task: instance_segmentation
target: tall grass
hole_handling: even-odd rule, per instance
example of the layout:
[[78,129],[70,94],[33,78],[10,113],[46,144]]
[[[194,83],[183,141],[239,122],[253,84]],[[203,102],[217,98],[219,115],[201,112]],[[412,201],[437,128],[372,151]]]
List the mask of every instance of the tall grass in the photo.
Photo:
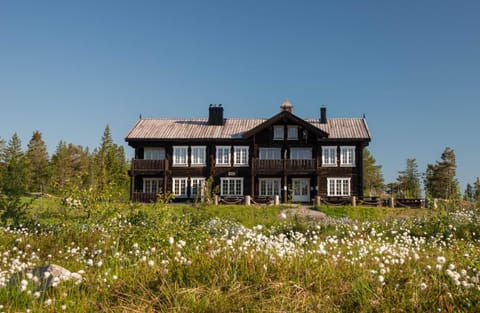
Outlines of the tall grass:
[[[61,215],[62,208],[44,209],[36,224],[19,229],[0,228],[0,312],[146,312],[439,312],[474,312],[480,310],[480,253],[478,211],[458,209],[443,215],[430,214],[420,217],[387,218],[391,212],[352,213],[356,220],[334,219],[318,222],[279,218],[282,207],[213,206],[209,207],[182,206],[116,205],[115,213],[104,219],[81,220],[74,211]],[[8,282],[10,275],[24,268],[51,263],[58,264],[82,276],[82,281],[66,281],[39,294],[35,293],[35,284],[30,279],[26,288]],[[335,212],[348,212],[351,208],[342,208]]]

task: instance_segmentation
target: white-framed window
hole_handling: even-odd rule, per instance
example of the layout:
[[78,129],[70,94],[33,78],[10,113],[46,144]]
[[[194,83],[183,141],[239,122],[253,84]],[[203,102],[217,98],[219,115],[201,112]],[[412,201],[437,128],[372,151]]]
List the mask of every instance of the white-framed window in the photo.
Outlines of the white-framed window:
[[277,160],[281,159],[281,148],[259,148],[259,159],[264,160]]
[[288,126],[287,129],[287,139],[290,140],[298,140],[298,127],[296,126]]
[[307,160],[312,159],[312,148],[291,148],[290,151],[290,159],[299,160]]
[[340,165],[343,166],[355,166],[355,147],[353,146],[341,146],[340,149]]
[[243,196],[243,178],[233,177],[221,177],[220,180],[221,184],[220,188],[221,196]]
[[160,178],[143,178],[143,192],[146,193],[159,193],[161,189],[162,179]]
[[183,198],[187,197],[187,186],[188,178],[182,177],[181,178],[175,177],[177,178],[172,178],[172,191],[176,198]]
[[349,178],[327,178],[327,195],[330,196],[350,196],[350,183],[351,179]]
[[188,166],[188,146],[173,146],[173,166]]
[[191,196],[192,198],[196,198],[203,197],[204,193],[205,179],[204,177],[192,177],[190,180]]
[[249,162],[248,160],[249,148],[248,146],[234,146],[234,166],[248,166]]
[[276,140],[283,140],[284,138],[284,126],[282,125],[277,125],[273,127],[274,132],[274,136],[273,139]]
[[194,166],[205,166],[206,164],[206,147],[204,146],[191,146],[191,165]]
[[231,155],[231,147],[229,146],[216,146],[216,166],[230,166],[231,164],[231,159],[230,161]]
[[271,196],[280,195],[281,183],[281,179],[279,178],[260,178],[259,181],[259,196]]
[[337,166],[337,146],[323,146],[322,149],[322,166]]
[[149,147],[145,147],[144,150],[144,159],[147,160],[164,160],[165,158],[165,149],[163,148],[157,148]]

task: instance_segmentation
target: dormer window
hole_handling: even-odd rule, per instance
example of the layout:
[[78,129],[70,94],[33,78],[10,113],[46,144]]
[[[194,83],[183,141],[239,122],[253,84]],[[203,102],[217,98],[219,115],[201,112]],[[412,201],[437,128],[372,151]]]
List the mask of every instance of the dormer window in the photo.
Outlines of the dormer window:
[[274,140],[283,140],[284,138],[284,126],[282,125],[277,125],[279,126],[274,126]]
[[288,130],[287,137],[288,140],[298,140],[298,127],[296,126],[288,126]]

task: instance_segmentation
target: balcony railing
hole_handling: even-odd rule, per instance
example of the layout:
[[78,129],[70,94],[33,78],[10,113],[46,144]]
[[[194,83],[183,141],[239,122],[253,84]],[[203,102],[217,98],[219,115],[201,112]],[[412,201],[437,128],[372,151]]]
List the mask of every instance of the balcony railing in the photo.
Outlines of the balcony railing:
[[165,160],[149,160],[139,159],[136,159],[132,160],[132,170],[164,170],[165,168]]
[[132,196],[132,201],[139,202],[149,203],[154,202],[156,201],[157,195],[156,193],[138,192],[134,192]]
[[254,159],[254,164],[256,169],[261,170],[277,170],[281,169],[290,170],[316,170],[316,163],[317,163],[315,159],[307,159],[303,160],[291,159],[283,160],[285,159],[275,160]]

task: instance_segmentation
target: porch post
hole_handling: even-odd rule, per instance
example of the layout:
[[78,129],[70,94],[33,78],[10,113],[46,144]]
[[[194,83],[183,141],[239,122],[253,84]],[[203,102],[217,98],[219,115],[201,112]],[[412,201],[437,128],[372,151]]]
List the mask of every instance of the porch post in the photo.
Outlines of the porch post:
[[288,202],[288,192],[287,177],[285,174],[284,176],[283,183],[284,181],[283,188],[283,202],[286,203]]

